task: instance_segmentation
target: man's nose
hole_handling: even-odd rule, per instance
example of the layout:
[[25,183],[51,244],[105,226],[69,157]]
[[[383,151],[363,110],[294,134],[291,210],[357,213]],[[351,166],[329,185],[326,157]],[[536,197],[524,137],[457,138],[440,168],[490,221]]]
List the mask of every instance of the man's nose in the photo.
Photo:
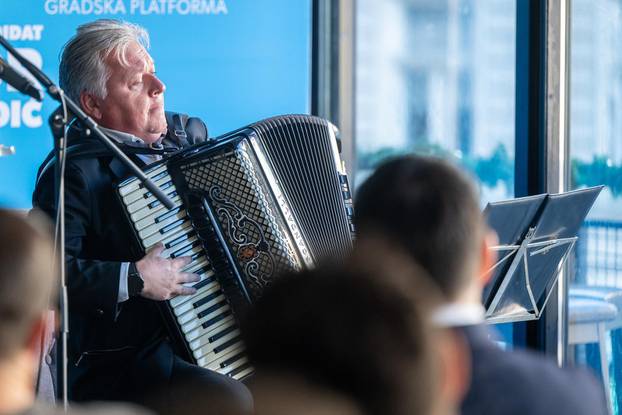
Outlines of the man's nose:
[[152,81],[150,92],[152,96],[156,96],[163,93],[166,89],[165,85],[158,77],[154,75]]

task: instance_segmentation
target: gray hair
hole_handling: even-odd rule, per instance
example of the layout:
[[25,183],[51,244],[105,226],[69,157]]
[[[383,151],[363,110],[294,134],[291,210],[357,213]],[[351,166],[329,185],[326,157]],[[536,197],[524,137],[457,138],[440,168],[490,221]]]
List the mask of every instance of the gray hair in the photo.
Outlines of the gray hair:
[[70,98],[78,102],[83,91],[105,99],[107,94],[106,84],[110,74],[105,61],[112,52],[122,65],[127,66],[126,52],[128,45],[135,42],[142,46],[145,50],[149,48],[149,35],[145,29],[133,23],[110,19],[102,19],[79,26],[76,35],[65,44],[62,54],[59,71],[59,80],[60,86]]

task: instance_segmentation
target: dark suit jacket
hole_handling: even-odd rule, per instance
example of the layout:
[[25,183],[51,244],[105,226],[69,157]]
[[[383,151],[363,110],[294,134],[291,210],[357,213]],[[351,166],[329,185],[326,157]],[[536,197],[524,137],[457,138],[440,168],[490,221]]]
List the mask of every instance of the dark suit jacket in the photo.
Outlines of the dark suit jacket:
[[471,326],[462,328],[472,351],[472,383],[462,406],[462,415],[549,415],[554,414],[575,415],[594,415],[607,414],[604,391],[592,376],[583,370],[558,368],[555,362],[537,354],[525,351],[504,351],[488,338],[489,330],[484,326]]
[[[69,329],[68,361],[70,398],[74,400],[107,399],[121,399],[123,393],[131,393],[124,381],[136,383],[135,375],[140,372],[139,381],[162,382],[170,376],[173,359],[172,349],[160,347],[165,335],[162,322],[156,302],[139,297],[132,298],[118,306],[117,302],[121,262],[138,260],[145,255],[131,233],[131,226],[116,195],[114,183],[128,174],[119,160],[108,153],[97,157],[69,158],[66,163],[65,181],[66,231],[66,270],[69,305]],[[38,181],[33,196],[33,207],[43,209],[53,220],[56,215],[54,188],[54,168],[47,168]],[[74,143],[76,139],[89,142],[73,130],[69,144]]]

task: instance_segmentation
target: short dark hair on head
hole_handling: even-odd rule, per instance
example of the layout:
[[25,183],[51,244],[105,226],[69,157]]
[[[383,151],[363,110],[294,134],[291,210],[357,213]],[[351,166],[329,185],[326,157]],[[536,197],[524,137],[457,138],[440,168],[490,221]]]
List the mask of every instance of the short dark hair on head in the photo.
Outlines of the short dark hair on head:
[[0,360],[9,357],[20,349],[27,340],[34,322],[48,306],[55,275],[53,264],[53,251],[47,234],[39,228],[40,223],[34,226],[32,219],[28,220],[17,214],[0,208]]
[[399,243],[431,276],[447,297],[454,298],[473,276],[469,274],[469,266],[479,251],[479,243],[483,230],[483,221],[479,206],[477,192],[473,182],[467,175],[451,164],[440,159],[413,155],[396,158],[381,165],[359,188],[355,202],[355,224],[358,234],[363,236],[369,233],[381,233],[394,243]]
[[360,254],[357,258],[341,266],[325,266],[315,270],[284,275],[269,286],[245,318],[241,326],[249,357],[257,369],[257,373],[295,373],[316,384],[344,395],[352,400],[369,414],[395,415],[428,413],[436,394],[436,360],[431,356],[432,344],[429,317],[435,290],[425,290],[427,277],[419,278],[420,268],[413,268],[411,261],[386,261],[392,254],[376,250],[386,267],[370,266],[370,254]]

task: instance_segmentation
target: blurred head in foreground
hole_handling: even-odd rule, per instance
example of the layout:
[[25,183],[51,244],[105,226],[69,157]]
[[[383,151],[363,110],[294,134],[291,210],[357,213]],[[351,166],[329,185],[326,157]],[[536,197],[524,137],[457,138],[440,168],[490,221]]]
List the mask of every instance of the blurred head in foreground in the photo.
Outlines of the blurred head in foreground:
[[47,233],[47,227],[42,218],[34,216],[29,219],[7,210],[0,209],[0,403],[0,413],[6,413],[23,409],[33,405],[35,394],[35,374],[39,363],[38,348],[45,322],[45,311],[49,305],[49,300],[55,286],[56,276],[54,265],[52,244]]
[[419,269],[403,256],[390,251],[385,244],[361,242],[357,250],[345,265],[326,265],[315,270],[286,275],[276,280],[248,314],[242,329],[250,358],[258,368],[254,390],[257,414],[280,413],[274,409],[286,404],[279,382],[288,390],[287,401],[293,407],[309,408],[322,402],[317,396],[332,396],[326,413],[399,414],[446,414],[453,413],[466,387],[468,363],[463,343],[456,333],[431,326],[429,315],[438,303],[439,295]]
[[478,195],[474,182],[459,168],[441,159],[411,155],[395,158],[381,165],[360,187],[357,194],[355,208],[355,223],[358,234],[362,237],[374,234],[381,234],[393,243],[400,245],[412,259],[422,266],[441,290],[447,301],[480,303],[482,287],[490,276],[487,272],[491,267],[495,257],[488,247],[496,244],[496,235],[487,228],[479,206]]

